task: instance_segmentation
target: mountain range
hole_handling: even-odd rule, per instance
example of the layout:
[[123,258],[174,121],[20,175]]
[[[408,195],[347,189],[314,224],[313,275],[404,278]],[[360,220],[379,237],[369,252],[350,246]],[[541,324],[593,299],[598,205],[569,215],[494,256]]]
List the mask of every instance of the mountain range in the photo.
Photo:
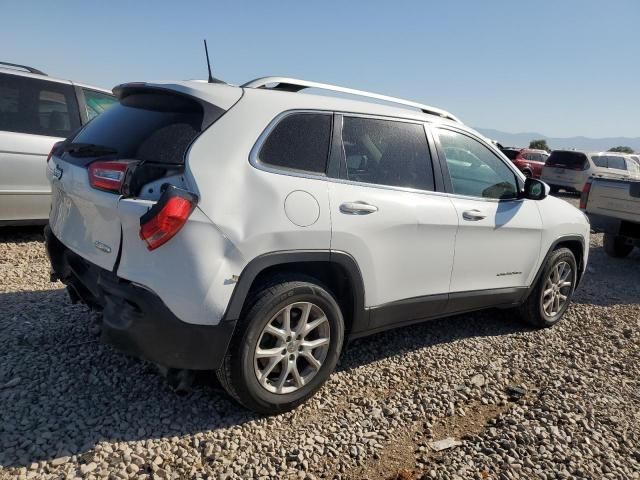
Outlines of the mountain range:
[[590,151],[605,151],[616,146],[630,146],[635,152],[640,152],[640,137],[618,137],[594,138],[581,136],[561,138],[559,137],[549,137],[543,134],[534,132],[516,133],[510,133],[488,128],[477,128],[475,129],[490,139],[496,140],[504,146],[523,147],[528,147],[530,141],[536,139],[545,139],[551,149],[572,149]]

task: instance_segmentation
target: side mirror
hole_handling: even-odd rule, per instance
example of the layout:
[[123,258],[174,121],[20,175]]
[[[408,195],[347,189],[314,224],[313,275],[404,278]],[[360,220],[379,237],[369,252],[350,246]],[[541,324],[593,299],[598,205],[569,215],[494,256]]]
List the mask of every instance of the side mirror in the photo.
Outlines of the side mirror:
[[548,186],[543,182],[539,180],[530,177],[525,180],[524,188],[521,193],[520,197],[523,198],[533,200],[541,200],[547,197],[550,190]]

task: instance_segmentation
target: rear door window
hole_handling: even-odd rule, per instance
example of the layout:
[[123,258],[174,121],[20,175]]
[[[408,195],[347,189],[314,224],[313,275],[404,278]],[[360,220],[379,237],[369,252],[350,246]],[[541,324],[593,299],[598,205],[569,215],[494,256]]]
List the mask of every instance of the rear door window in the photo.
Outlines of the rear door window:
[[627,170],[626,165],[625,158],[620,156],[608,156],[608,167],[614,169],[623,170]]
[[424,126],[420,124],[369,118],[344,116],[343,121],[342,138],[346,161],[347,178],[352,181],[425,190],[434,190],[434,179],[432,161],[429,150]]
[[612,155],[597,155],[592,157],[594,162],[597,167],[608,168],[622,170],[627,170],[626,163],[624,157]]
[[0,74],[0,130],[14,132],[56,137],[66,137],[80,126],[80,117],[76,97],[71,85],[15,75]]
[[94,90],[82,88],[85,100],[85,109],[87,117],[87,120],[91,120],[98,115],[117,103],[117,100],[115,96]]
[[332,114],[326,113],[296,113],[287,116],[278,123],[268,136],[258,155],[259,161],[264,164],[281,168],[318,173],[325,173],[329,152],[332,118]]
[[594,163],[597,167],[608,168],[608,157],[606,156],[601,155],[597,156],[593,156],[592,159]]

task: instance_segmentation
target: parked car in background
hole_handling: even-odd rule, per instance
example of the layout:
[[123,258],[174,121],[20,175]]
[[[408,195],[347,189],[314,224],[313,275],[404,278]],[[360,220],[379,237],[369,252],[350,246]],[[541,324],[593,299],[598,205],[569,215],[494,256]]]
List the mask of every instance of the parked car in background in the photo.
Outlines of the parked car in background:
[[110,91],[48,76],[35,68],[0,62],[0,225],[45,223],[49,215],[51,190],[46,174],[46,159],[54,143],[63,139],[116,102],[115,98]]
[[581,192],[590,176],[605,175],[614,178],[635,178],[640,172],[635,162],[625,154],[610,152],[603,152],[595,153],[576,151],[555,150],[550,155],[542,170],[541,179],[549,185],[553,194],[562,189],[573,192]]
[[524,148],[504,147],[500,149],[516,166],[519,170],[523,172],[526,177],[540,178],[543,167],[550,154],[544,150]]
[[634,247],[640,247],[640,178],[634,179],[618,179],[603,177],[593,177],[586,184],[581,195],[580,208],[589,216],[592,230],[604,233],[604,250],[610,257],[624,257],[630,254]]
[[[537,327],[549,327],[561,319],[584,272],[588,260],[589,224],[579,209],[548,195],[548,187],[538,180],[525,178],[493,145],[448,112],[413,102],[330,85],[270,76],[237,87],[220,83],[180,82],[124,84],[114,89],[120,102],[53,150],[47,169],[53,190],[52,210],[45,236],[54,275],[68,285],[72,299],[82,301],[102,315],[103,337],[124,350],[172,368],[214,370],[230,395],[247,407],[267,414],[293,409],[316,392],[332,372],[346,340],[419,321],[490,307],[512,308],[525,321]],[[362,101],[298,92],[310,88],[354,96]],[[397,105],[380,105],[378,99]]]

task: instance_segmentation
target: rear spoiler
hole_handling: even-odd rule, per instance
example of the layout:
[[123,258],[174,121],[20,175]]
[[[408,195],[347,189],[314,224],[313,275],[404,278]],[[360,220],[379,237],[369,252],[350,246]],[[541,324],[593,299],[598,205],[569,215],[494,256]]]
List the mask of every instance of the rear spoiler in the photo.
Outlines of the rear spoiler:
[[[227,111],[219,106],[206,101],[198,96],[188,94],[173,88],[152,85],[142,82],[133,82],[115,86],[112,91],[118,100],[121,101],[133,95],[142,94],[156,94],[165,96],[180,101],[187,101],[192,102],[200,106],[204,112],[201,130],[205,130],[218,119]],[[158,102],[158,109],[162,108],[162,102]]]

